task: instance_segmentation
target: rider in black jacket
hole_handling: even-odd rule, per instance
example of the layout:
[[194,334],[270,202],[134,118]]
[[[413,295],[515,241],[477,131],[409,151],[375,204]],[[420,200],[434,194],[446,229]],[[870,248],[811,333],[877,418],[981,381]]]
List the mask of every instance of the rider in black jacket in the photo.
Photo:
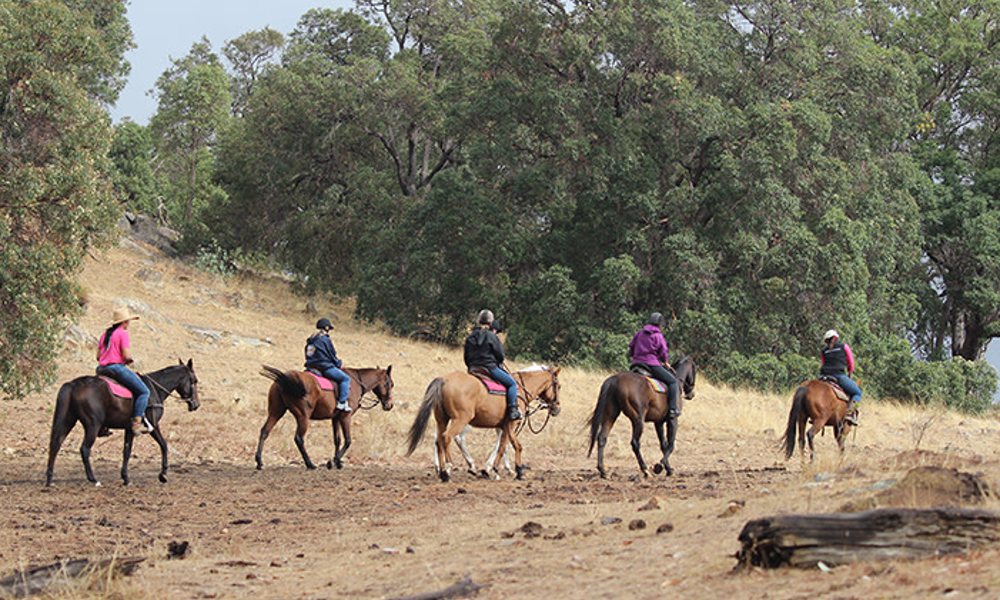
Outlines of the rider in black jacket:
[[516,383],[512,376],[502,368],[505,356],[502,344],[491,326],[494,321],[493,313],[488,310],[481,310],[478,316],[478,325],[466,339],[464,347],[464,360],[468,369],[479,368],[488,371],[493,379],[505,386],[509,419],[514,421],[522,419],[517,402],[518,391]]

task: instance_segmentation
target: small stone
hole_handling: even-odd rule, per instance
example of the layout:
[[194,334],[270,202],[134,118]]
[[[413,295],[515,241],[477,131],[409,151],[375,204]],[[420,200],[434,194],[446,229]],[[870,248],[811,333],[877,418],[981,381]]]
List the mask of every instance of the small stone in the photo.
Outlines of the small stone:
[[601,525],[610,525],[620,523],[622,522],[622,519],[618,517],[605,517],[601,519]]
[[531,521],[527,521],[529,522],[524,523],[520,529],[524,533],[526,538],[531,538],[540,536],[543,530],[543,526],[539,523]]
[[466,488],[460,487],[456,489],[456,493],[459,494],[466,494],[467,492]]
[[372,543],[369,547],[370,550],[377,550],[380,548],[379,544],[375,543]]
[[629,522],[628,529],[631,530],[638,530],[645,529],[647,525],[645,521],[641,519],[635,519]]
[[661,508],[660,500],[654,496],[649,499],[645,504],[637,510],[641,511],[660,510]]
[[271,567],[279,567],[284,566],[284,562],[279,560],[272,560],[270,564]]
[[246,576],[246,579],[249,580],[254,580],[258,579],[258,576],[256,574],[252,573],[248,573]]
[[412,546],[407,546],[405,550],[406,553],[409,554],[414,554],[416,553],[416,549]]
[[399,550],[395,548],[387,547],[382,549],[382,552],[386,554],[393,555],[399,554]]
[[565,532],[559,531],[554,534],[544,537],[544,539],[549,540],[560,540],[565,538],[566,536]]
[[669,533],[673,531],[674,527],[672,523],[664,523],[659,526],[656,531],[657,534]]

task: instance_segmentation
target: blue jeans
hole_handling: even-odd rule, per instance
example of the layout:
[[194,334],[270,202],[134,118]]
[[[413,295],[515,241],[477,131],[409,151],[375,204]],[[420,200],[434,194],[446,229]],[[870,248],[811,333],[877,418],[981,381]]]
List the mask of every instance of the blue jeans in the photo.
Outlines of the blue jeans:
[[322,372],[324,376],[338,384],[339,388],[338,403],[347,403],[348,401],[350,389],[350,378],[348,374],[342,370],[336,367],[330,367]]
[[860,402],[862,396],[862,392],[859,386],[846,374],[838,374],[834,376],[837,380],[840,386],[849,396],[852,402]]
[[148,405],[148,400],[150,392],[148,388],[137,374],[123,364],[106,365],[104,369],[111,373],[114,379],[127,388],[133,393],[134,403],[132,418],[143,416]]
[[515,407],[517,403],[518,387],[513,377],[503,369],[499,367],[494,367],[488,371],[492,378],[506,387],[506,397],[508,407]]

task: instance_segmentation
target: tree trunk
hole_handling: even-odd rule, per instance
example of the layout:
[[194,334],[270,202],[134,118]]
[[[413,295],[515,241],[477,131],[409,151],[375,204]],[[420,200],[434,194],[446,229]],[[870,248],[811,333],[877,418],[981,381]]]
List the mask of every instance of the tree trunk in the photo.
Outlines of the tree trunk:
[[769,568],[784,566],[812,568],[821,563],[831,566],[860,561],[911,559],[963,553],[975,548],[1000,541],[1000,513],[981,510],[940,508],[924,510],[910,509],[881,509],[858,513],[837,513],[814,515],[784,515],[759,519],[746,523],[738,538],[742,546],[737,555],[739,566],[758,566]]

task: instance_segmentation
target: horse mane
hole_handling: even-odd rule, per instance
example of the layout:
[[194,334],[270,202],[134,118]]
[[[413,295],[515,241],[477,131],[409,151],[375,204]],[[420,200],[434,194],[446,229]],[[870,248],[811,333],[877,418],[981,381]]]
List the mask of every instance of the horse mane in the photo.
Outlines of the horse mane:
[[534,364],[530,366],[520,370],[517,372],[521,372],[525,373],[530,372],[547,371],[551,369],[546,365],[538,364]]

